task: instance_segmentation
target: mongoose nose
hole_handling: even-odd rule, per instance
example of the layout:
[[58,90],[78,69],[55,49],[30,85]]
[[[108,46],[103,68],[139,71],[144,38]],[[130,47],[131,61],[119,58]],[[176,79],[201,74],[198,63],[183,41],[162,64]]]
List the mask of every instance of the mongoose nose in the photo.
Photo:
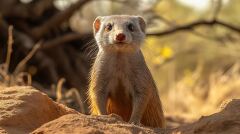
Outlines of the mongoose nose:
[[126,37],[123,33],[119,33],[121,34],[117,34],[116,39],[118,41],[124,41]]

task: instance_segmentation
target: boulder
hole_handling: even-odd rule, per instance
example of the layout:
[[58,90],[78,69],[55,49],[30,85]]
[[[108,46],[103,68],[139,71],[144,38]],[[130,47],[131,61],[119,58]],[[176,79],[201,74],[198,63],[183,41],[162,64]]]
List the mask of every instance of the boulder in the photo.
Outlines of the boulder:
[[197,121],[191,124],[186,125],[184,126],[180,126],[180,127],[173,130],[172,133],[191,134],[240,134],[240,99],[234,99],[232,100],[226,104],[223,105],[225,105],[221,111],[217,113],[213,114],[209,116],[202,117]]
[[[79,114],[70,114],[61,117],[55,120],[45,124],[33,132],[31,133],[34,134],[70,134],[68,133],[75,134],[79,134],[77,133],[86,134],[130,134],[134,133],[139,134],[151,134],[160,133],[161,130],[156,130],[144,127],[137,126],[132,124],[129,124],[125,122],[118,116],[114,114],[110,115],[100,116],[94,116]],[[163,129],[162,132],[164,132]]]
[[39,127],[43,124],[53,120],[63,115],[73,113],[77,113],[76,111],[66,107],[66,106],[56,103],[45,94],[29,86],[17,86],[13,87],[1,87],[0,92],[0,133],[19,134],[23,133],[25,134],[30,132]]

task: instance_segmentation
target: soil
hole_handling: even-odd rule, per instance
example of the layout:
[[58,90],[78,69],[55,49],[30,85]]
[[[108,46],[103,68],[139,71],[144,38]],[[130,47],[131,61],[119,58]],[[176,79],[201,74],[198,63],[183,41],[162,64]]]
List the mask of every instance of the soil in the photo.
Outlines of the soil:
[[80,113],[61,104],[56,103],[45,94],[29,86],[3,87],[0,86],[0,133],[15,134],[23,134],[27,133],[38,134],[61,134],[68,133],[95,134],[110,134],[114,133],[119,134],[119,133],[124,134],[153,134],[157,133],[159,134],[163,133],[170,134],[235,134],[240,133],[240,99],[234,99],[225,104],[223,108],[218,112],[209,116],[201,117],[199,120],[192,123],[181,125],[175,128],[169,127],[166,129],[143,127],[145,126],[137,126],[123,121],[119,116],[114,114],[108,115],[99,116],[85,115]]

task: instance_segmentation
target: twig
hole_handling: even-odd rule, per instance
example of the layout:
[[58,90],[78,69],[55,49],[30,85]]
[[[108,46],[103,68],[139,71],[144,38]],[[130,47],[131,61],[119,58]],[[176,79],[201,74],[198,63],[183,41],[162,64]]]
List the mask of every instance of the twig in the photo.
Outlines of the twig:
[[5,63],[6,68],[5,66],[5,70],[8,74],[11,59],[12,49],[13,41],[14,43],[13,36],[13,27],[11,24],[8,29],[8,44],[7,55]]
[[56,101],[59,102],[62,100],[62,87],[65,81],[66,81],[65,78],[61,78],[58,82],[57,84],[56,95],[56,99],[57,97]]
[[240,28],[236,26],[234,26],[230,24],[226,23],[216,19],[217,20],[202,20],[187,24],[180,26],[176,26],[175,28],[169,29],[159,32],[148,33],[147,35],[150,36],[164,36],[175,33],[181,31],[191,30],[197,27],[202,26],[208,26],[219,25],[229,29],[236,32],[240,34]]
[[84,114],[86,114],[86,109],[84,107],[83,101],[81,100],[83,100],[79,92],[76,88],[72,88],[66,93],[69,94],[75,94],[78,105],[79,103],[80,108],[80,112]]
[[[11,76],[12,78],[10,86],[11,85],[28,85],[28,86],[32,84],[32,77],[29,73],[25,72],[20,72],[22,73],[17,74],[17,76]],[[25,83],[24,78],[25,76],[27,79],[27,80]]]
[[40,47],[42,43],[41,42],[41,41],[37,43],[25,58],[21,61],[20,62],[16,67],[13,74],[15,75],[19,73],[21,70],[22,72],[22,70],[26,64],[32,57]]

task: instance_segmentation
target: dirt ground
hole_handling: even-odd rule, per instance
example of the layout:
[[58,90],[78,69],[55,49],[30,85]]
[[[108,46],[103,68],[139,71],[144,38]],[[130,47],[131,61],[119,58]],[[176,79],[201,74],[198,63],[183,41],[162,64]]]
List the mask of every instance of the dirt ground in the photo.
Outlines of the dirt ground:
[[184,119],[178,119],[174,117],[167,117],[168,126],[166,129],[154,128],[149,128],[142,126],[138,126],[126,123],[118,116],[114,114],[110,115],[100,116],[83,115],[74,110],[53,101],[45,94],[29,86],[1,87],[0,85],[0,133],[17,134],[33,133],[34,134],[55,134],[70,133],[93,134],[108,134],[112,133],[135,134],[139,133],[143,134],[147,133],[152,134],[158,133],[184,134],[235,134],[240,133],[240,100],[236,99],[229,101],[222,105],[221,111],[209,116],[202,117],[197,121],[190,123],[184,123]]

